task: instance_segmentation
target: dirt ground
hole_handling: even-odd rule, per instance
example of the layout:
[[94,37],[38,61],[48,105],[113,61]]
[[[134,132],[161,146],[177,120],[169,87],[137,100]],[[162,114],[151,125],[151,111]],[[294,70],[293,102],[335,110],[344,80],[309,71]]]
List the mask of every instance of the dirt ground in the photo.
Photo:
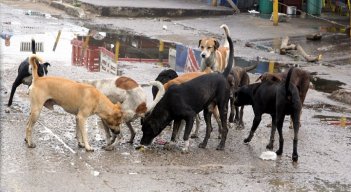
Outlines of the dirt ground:
[[[137,130],[136,142],[133,146],[124,142],[130,135],[126,126],[122,128],[123,137],[116,145],[114,151],[105,151],[101,148],[105,142],[103,130],[97,126],[97,116],[90,117],[87,123],[89,141],[95,151],[90,154],[78,148],[75,136],[75,118],[58,107],[52,111],[44,108],[33,131],[33,138],[37,145],[35,149],[27,148],[24,141],[25,127],[30,109],[26,86],[22,85],[17,89],[10,113],[5,112],[10,90],[17,73],[18,64],[30,53],[18,51],[19,43],[33,37],[44,41],[46,46],[42,56],[53,65],[49,67],[49,75],[63,77],[76,80],[83,79],[101,79],[114,77],[109,74],[100,72],[92,73],[81,67],[72,66],[70,56],[71,48],[70,41],[75,34],[86,33],[86,30],[66,19],[23,17],[23,11],[34,8],[31,3],[10,7],[1,3],[1,13],[2,21],[11,20],[13,25],[17,24],[22,26],[30,24],[34,28],[28,29],[18,28],[11,39],[11,47],[6,47],[1,39],[1,168],[0,191],[229,191],[350,191],[351,187],[351,150],[351,128],[328,124],[339,120],[341,116],[346,116],[350,120],[350,105],[330,99],[330,94],[313,89],[309,89],[303,109],[298,147],[299,159],[298,164],[291,161],[293,131],[288,128],[289,118],[285,119],[283,132],[285,140],[283,155],[274,161],[264,161],[259,158],[269,140],[270,128],[265,126],[272,121],[268,115],[264,115],[261,123],[253,139],[247,146],[242,143],[248,134],[253,118],[253,112],[250,106],[245,107],[244,117],[245,129],[237,129],[233,124],[229,131],[225,151],[214,150],[218,144],[216,124],[206,149],[197,148],[203,137],[205,125],[202,118],[199,139],[191,139],[190,153],[184,155],[180,149],[182,142],[174,149],[166,150],[163,145],[154,143],[144,151],[135,150],[142,135],[140,123],[138,119],[132,124]],[[145,83],[155,78],[165,68],[156,64],[120,62],[119,66],[124,75],[131,77],[139,83]],[[350,64],[331,66],[322,65],[306,67],[309,71],[318,72],[322,77],[341,80],[346,83],[342,88],[350,89],[350,71],[346,70]],[[58,29],[62,29],[61,39],[55,52],[51,51]],[[166,129],[162,135],[162,139],[169,140],[170,130]],[[152,97],[150,87],[143,87],[150,101]],[[257,78],[259,74],[250,74],[252,82]],[[239,52],[240,56],[250,51]],[[276,141],[273,149],[278,149]],[[35,5],[43,10],[47,8]],[[46,28],[42,30],[43,22]],[[59,12],[54,14],[64,14]]]

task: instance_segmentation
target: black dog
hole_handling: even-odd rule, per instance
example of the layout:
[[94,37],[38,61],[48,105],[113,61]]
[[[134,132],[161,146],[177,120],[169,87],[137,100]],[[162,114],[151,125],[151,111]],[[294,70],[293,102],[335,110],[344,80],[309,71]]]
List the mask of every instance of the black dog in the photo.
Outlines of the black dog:
[[212,73],[203,75],[179,85],[172,85],[168,90],[163,97],[150,114],[145,117],[142,127],[143,135],[141,141],[141,145],[149,145],[156,136],[174,119],[174,126],[171,140],[175,142],[176,135],[178,131],[181,120],[185,120],[186,124],[183,138],[185,142],[185,146],[184,150],[188,152],[189,142],[189,136],[192,129],[195,116],[201,111],[204,110],[204,115],[206,123],[206,135],[203,142],[198,146],[205,149],[212,130],[211,121],[211,113],[208,108],[211,106],[217,105],[219,110],[221,120],[223,127],[221,140],[216,150],[223,150],[225,146],[225,143],[228,131],[227,126],[227,106],[229,98],[229,85],[227,79],[229,73],[233,65],[233,44],[231,38],[227,37],[230,47],[229,62],[223,73]]
[[[175,71],[171,69],[166,69],[168,70],[164,70],[157,76],[158,77],[154,80],[159,81],[163,84],[164,84],[173,79],[177,77],[178,77],[178,75]],[[155,86],[153,86],[152,89],[153,98],[155,98],[156,95],[158,91],[158,88]]]
[[267,113],[271,115],[272,119],[272,127],[270,141],[266,149],[273,149],[274,138],[275,130],[278,129],[279,137],[279,149],[276,151],[277,155],[281,155],[283,151],[283,145],[284,141],[282,133],[282,128],[285,115],[290,115],[293,120],[294,130],[293,151],[292,158],[294,162],[298,160],[297,146],[299,125],[299,118],[302,106],[297,87],[290,82],[291,75],[294,70],[291,68],[288,73],[286,81],[281,83],[268,80],[261,83],[257,83],[242,87],[235,93],[235,105],[239,106],[246,105],[252,105],[255,115],[249,136],[244,140],[244,144],[250,142],[261,120],[262,113]]
[[[28,58],[26,58],[20,65],[18,69],[18,74],[12,86],[12,87],[9,100],[7,105],[8,105],[9,108],[12,104],[14,94],[18,86],[23,83],[24,84],[30,86],[32,81],[32,71],[29,64]],[[47,74],[48,72],[47,67],[51,65],[47,62],[42,64],[38,63],[37,62],[38,70],[38,74],[39,76],[43,76]],[[32,53],[35,54],[36,52],[34,39],[32,39]]]

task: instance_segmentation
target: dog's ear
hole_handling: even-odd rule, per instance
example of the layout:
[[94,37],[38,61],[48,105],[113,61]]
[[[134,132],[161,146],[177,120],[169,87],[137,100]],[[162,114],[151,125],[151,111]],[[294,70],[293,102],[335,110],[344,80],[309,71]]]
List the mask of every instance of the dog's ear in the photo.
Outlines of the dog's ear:
[[218,41],[216,40],[214,42],[215,44],[214,47],[216,51],[218,49],[220,45]]
[[199,41],[198,47],[200,47],[202,40],[201,38]]

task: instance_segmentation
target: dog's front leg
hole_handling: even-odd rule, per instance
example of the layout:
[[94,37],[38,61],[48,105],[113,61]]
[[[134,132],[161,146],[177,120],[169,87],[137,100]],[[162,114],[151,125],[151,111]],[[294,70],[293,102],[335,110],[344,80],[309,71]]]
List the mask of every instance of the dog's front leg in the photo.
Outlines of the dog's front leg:
[[99,123],[103,126],[105,133],[106,139],[105,139],[107,143],[106,144],[106,145],[101,148],[105,149],[106,151],[110,151],[114,149],[113,145],[112,145],[114,142],[116,138],[116,136],[114,133],[111,139],[111,134],[110,129],[107,125],[103,120],[100,120]]
[[79,126],[79,120],[77,116],[76,119],[76,138],[78,142],[78,147],[80,148],[84,148],[84,145],[81,132]]
[[204,139],[202,143],[199,144],[199,147],[202,148],[206,148],[208,140],[212,131],[211,118],[211,114],[207,108],[205,108],[203,112],[204,113],[204,117],[206,124],[206,134]]
[[133,127],[132,128],[131,122],[126,122],[126,124],[130,131],[131,136],[130,137],[130,141],[129,139],[128,143],[133,143],[136,133],[136,132]]
[[186,122],[184,133],[183,139],[184,141],[184,146],[182,150],[182,152],[187,153],[189,152],[189,148],[190,144],[189,138],[193,125],[194,121],[194,117],[190,117],[185,120]]
[[179,138],[179,129],[183,121],[181,120],[174,120],[173,123],[173,127],[171,139],[171,142],[164,145],[164,149],[169,150],[170,150],[174,149],[177,143],[177,139]]
[[249,136],[245,139],[244,138],[244,142],[245,144],[249,143],[254,135],[255,132],[257,128],[260,123],[261,119],[261,114],[255,114],[255,115],[252,126],[250,132]]
[[191,136],[191,138],[198,138],[198,134],[200,126],[200,117],[198,113],[195,118],[196,123],[196,127],[195,131]]
[[84,116],[78,114],[77,116],[78,126],[81,133],[84,145],[87,152],[91,152],[94,151],[92,147],[89,145],[87,131],[85,127],[85,123],[86,119]]

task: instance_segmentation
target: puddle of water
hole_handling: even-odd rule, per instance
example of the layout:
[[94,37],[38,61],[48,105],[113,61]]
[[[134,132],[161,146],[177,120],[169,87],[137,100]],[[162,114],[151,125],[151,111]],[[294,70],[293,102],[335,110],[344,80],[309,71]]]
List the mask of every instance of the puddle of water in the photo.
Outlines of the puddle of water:
[[342,88],[341,86],[345,85],[345,83],[335,80],[328,80],[317,77],[313,77],[315,78],[311,78],[311,82],[312,82],[316,90],[328,93],[332,93],[334,91],[338,90]]
[[[140,61],[155,60],[159,60],[161,59],[167,61],[168,57],[169,49],[175,47],[175,43],[163,42],[163,45],[162,45],[160,40],[156,39],[152,39],[144,36],[137,35],[122,31],[115,32],[108,32],[104,38],[100,40],[98,39],[90,38],[89,42],[89,46],[103,47],[114,54],[115,52],[116,41],[119,43],[119,53],[118,57],[122,60],[125,58],[127,60]],[[84,41],[84,36],[78,36],[78,40]],[[159,48],[163,46],[163,51]]]

